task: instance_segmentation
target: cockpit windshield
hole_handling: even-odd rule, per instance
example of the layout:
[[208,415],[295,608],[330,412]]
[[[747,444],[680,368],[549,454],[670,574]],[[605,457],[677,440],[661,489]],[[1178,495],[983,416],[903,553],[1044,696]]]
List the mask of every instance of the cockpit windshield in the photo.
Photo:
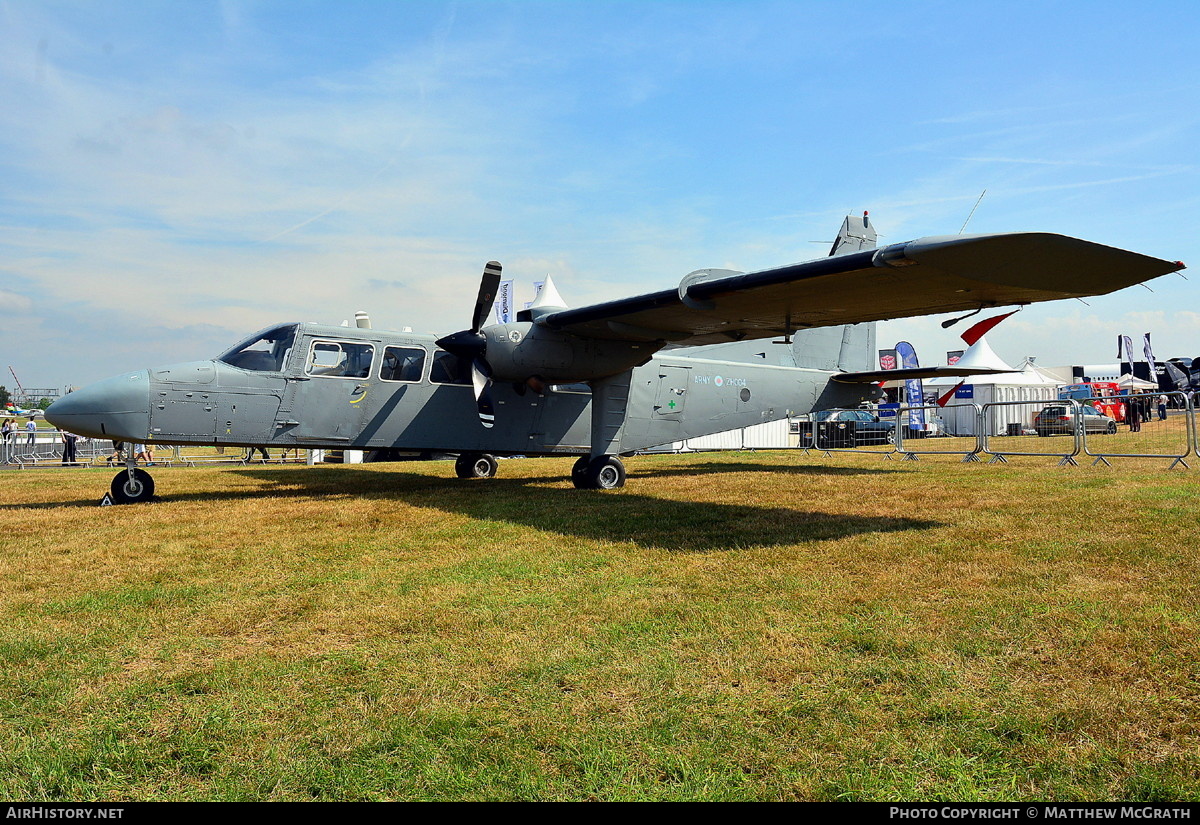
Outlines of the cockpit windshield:
[[218,357],[220,361],[245,370],[271,372],[278,372],[283,370],[295,340],[297,324],[285,324],[263,330]]

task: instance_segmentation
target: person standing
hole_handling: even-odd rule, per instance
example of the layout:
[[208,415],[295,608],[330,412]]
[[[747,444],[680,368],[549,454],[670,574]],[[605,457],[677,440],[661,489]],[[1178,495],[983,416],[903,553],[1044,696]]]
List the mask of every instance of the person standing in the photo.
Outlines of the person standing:
[[1165,421],[1167,418],[1167,411],[1168,399],[1166,395],[1159,395],[1157,400],[1158,412],[1159,421]]
[[25,428],[27,432],[27,445],[32,446],[36,443],[36,435],[37,426],[33,417],[30,417],[27,422]]
[[1129,426],[1129,432],[1140,432],[1142,415],[1141,402],[1137,399],[1130,399],[1125,402],[1126,408],[1126,421]]
[[63,442],[62,466],[77,466],[76,451],[76,435],[63,430],[61,433],[61,438]]

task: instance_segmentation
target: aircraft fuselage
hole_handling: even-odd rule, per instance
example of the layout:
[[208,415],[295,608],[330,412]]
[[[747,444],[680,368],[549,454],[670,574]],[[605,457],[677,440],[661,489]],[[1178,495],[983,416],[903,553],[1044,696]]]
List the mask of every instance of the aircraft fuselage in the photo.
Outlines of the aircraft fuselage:
[[[436,347],[433,335],[298,323],[268,328],[216,359],[134,371],[86,387],[56,402],[49,416],[57,426],[86,436],[141,443],[421,451],[507,455],[587,454],[591,443],[590,389],[585,385],[548,384],[542,395],[517,384],[499,383],[495,386],[496,426],[480,426],[469,380],[453,355]],[[617,439],[622,454],[657,445],[776,420],[821,406],[852,406],[869,397],[871,388],[830,384],[831,371],[712,360],[699,349],[677,349],[655,354],[649,345],[632,371],[624,420]]]

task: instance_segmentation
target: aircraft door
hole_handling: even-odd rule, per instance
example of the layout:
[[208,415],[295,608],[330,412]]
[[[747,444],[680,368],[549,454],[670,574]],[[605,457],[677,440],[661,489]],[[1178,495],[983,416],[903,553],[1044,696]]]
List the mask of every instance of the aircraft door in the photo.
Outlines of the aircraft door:
[[671,420],[680,420],[685,409],[689,390],[690,368],[685,367],[661,365],[659,369],[659,381],[654,408],[656,417],[667,418]]
[[369,376],[375,348],[371,343],[346,341],[312,340],[309,345],[303,380],[288,383],[296,386],[289,414],[296,423],[294,433],[297,441],[317,444],[342,445],[354,442],[362,432],[371,388]]

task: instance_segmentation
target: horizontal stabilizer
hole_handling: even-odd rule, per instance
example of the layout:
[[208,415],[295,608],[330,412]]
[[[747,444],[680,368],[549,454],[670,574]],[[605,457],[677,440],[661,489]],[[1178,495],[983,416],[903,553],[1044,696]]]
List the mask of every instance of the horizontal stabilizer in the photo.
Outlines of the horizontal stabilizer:
[[956,378],[983,375],[1007,374],[1015,371],[1008,369],[1000,369],[947,366],[934,366],[903,369],[881,370],[835,374],[831,379],[841,383],[877,383],[883,381],[890,381],[926,379],[952,377]]

